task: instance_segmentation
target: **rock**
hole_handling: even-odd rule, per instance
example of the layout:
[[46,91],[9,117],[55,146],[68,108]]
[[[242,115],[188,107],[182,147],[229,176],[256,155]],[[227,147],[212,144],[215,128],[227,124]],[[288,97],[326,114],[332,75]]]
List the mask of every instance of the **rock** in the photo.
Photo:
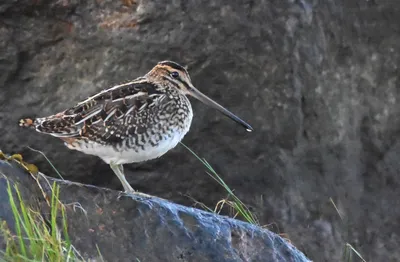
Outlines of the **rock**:
[[[6,152],[18,152],[48,175],[56,175],[42,155],[25,148],[29,146],[43,151],[67,180],[121,190],[121,185],[107,165],[97,158],[68,150],[57,139],[18,128],[18,118],[29,116],[45,116],[63,110],[98,91],[145,73],[159,60],[170,59],[188,66],[194,85],[247,121],[256,129],[253,133],[248,133],[214,110],[194,101],[194,120],[191,130],[183,142],[201,156],[205,157],[242,200],[252,208],[263,225],[275,225],[269,229],[288,235],[291,241],[311,259],[318,261],[340,261],[346,241],[352,244],[367,261],[389,261],[399,258],[400,232],[395,218],[400,217],[399,199],[400,165],[398,160],[400,127],[399,84],[400,38],[399,1],[354,1],[346,0],[328,1],[292,0],[270,1],[173,1],[149,0],[127,1],[57,1],[3,0],[0,4],[0,126],[2,133],[0,143]],[[204,173],[204,167],[182,147],[178,147],[159,159],[145,163],[124,166],[134,189],[188,206],[194,203],[187,195],[212,207],[227,194]],[[330,200],[335,203],[343,218],[339,217]]]
[[[118,192],[112,190],[79,184],[64,180],[55,180],[47,178],[51,185],[54,180],[60,185],[60,201],[65,204],[72,203],[79,203],[79,207],[75,211],[71,208],[67,209],[67,218],[70,238],[73,244],[85,258],[92,258],[99,257],[97,245],[103,258],[107,261],[164,261],[272,261],[289,261],[294,262],[309,261],[303,254],[279,236],[269,231],[247,223],[210,213],[172,203],[160,198],[154,197],[147,198],[140,195],[119,196]],[[8,204],[7,187],[7,181],[17,185],[26,201],[36,203],[35,199],[45,199],[31,176],[20,168],[16,164],[0,160],[0,207],[0,219],[5,220],[13,229],[13,216]],[[46,181],[41,178],[41,183],[46,194],[51,195],[51,191]]]

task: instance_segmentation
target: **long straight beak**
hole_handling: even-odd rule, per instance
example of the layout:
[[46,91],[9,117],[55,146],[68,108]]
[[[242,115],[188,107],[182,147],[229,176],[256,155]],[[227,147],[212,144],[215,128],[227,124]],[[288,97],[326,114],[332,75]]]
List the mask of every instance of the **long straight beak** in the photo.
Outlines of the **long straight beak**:
[[237,123],[241,125],[249,132],[253,131],[253,128],[247,123],[222,106],[208,97],[192,86],[187,90],[189,95],[190,95],[197,99],[203,103],[219,111],[230,118]]

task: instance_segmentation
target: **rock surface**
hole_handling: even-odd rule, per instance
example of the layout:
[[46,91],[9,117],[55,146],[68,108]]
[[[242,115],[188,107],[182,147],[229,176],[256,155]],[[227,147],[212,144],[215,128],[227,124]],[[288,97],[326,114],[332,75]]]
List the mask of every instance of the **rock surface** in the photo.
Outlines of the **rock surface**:
[[[247,223],[195,209],[178,205],[156,197],[144,198],[139,195],[119,196],[117,191],[88,186],[63,180],[56,180],[60,187],[60,201],[65,204],[78,203],[80,208],[67,208],[67,217],[70,236],[73,244],[84,257],[93,259],[99,257],[97,245],[104,260],[112,262],[125,261],[150,261],[154,262],[183,261],[233,261],[300,262],[309,260],[300,252],[276,234]],[[14,163],[7,162],[0,160],[0,220],[5,220],[13,229],[13,217],[8,205],[7,186],[7,181],[17,185],[25,200],[38,207],[40,199],[44,202],[43,196],[33,178]],[[41,179],[42,186],[47,195],[51,195],[51,190],[45,180]]]
[[[18,118],[32,115],[45,116],[62,110],[104,88],[144,74],[159,60],[170,59],[188,65],[194,85],[253,125],[255,132],[248,133],[213,110],[193,101],[195,116],[191,130],[183,142],[209,161],[244,202],[252,207],[262,224],[275,225],[269,228],[279,233],[286,233],[294,244],[314,261],[340,261],[346,241],[352,244],[367,261],[392,261],[400,257],[400,231],[398,225],[400,210],[399,172],[400,132],[399,80],[400,40],[399,1],[362,0],[314,1],[310,0],[238,1],[166,1],[158,0],[118,1],[106,0],[88,1],[66,0],[60,1],[2,0],[0,6],[0,128],[3,132],[0,141],[3,151],[21,153],[48,175],[54,172],[41,155],[29,150],[26,146],[42,150],[67,179],[121,190],[120,183],[109,168],[97,158],[70,151],[54,138],[17,128]],[[202,165],[182,147],[178,147],[159,159],[139,165],[125,165],[129,181],[136,190],[187,205],[194,203],[187,195],[211,207],[227,194],[205,174]],[[336,204],[342,220],[330,201]]]

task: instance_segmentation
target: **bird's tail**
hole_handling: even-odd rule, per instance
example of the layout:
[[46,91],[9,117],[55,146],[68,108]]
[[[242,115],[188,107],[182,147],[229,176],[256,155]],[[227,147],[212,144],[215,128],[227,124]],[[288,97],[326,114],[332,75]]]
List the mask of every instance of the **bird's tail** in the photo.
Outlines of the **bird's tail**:
[[[37,118],[28,118],[20,119],[19,124],[22,127],[28,127],[37,129],[45,126],[49,124],[49,122],[53,122],[54,120],[58,121],[56,120],[58,119],[53,116],[49,117]],[[37,130],[40,131],[45,131],[43,130]]]
[[20,119],[19,124],[19,126],[24,127],[34,127],[34,125],[35,119],[27,118],[23,119]]

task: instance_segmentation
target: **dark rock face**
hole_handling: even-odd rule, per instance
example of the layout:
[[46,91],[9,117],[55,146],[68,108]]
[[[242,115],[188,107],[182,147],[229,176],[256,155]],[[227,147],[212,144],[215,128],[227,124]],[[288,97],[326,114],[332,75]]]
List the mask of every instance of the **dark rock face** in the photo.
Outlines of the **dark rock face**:
[[[156,197],[146,198],[135,195],[118,197],[118,192],[64,181],[58,181],[60,188],[60,201],[66,204],[79,203],[79,207],[74,212],[72,208],[67,209],[67,217],[70,237],[73,244],[85,258],[98,258],[99,254],[96,245],[105,261],[151,261],[155,262],[182,261],[237,261],[304,262],[309,261],[304,255],[276,234],[247,223],[191,208],[178,205]],[[14,219],[8,205],[7,182],[16,183],[23,195],[25,200],[37,205],[39,199],[44,200],[36,184],[30,175],[10,163],[0,160],[0,192],[1,196],[0,205],[5,207],[0,210],[0,219],[5,220],[12,227]],[[51,190],[43,178],[41,185],[45,190],[46,194],[51,195]]]
[[[145,0],[129,6],[128,1],[5,1],[0,4],[0,112],[1,146],[7,152],[19,152],[49,175],[53,172],[42,156],[27,149],[27,145],[43,150],[67,179],[121,190],[120,184],[110,169],[97,158],[70,151],[57,139],[18,128],[17,119],[27,116],[45,116],[62,110],[104,88],[144,74],[158,61],[168,59],[188,65],[193,82],[198,88],[253,125],[255,132],[248,133],[215,111],[193,101],[195,117],[191,130],[183,142],[209,161],[244,202],[250,205],[263,224],[276,224],[274,230],[288,234],[292,242],[315,261],[339,261],[346,241],[354,245],[367,261],[387,261],[399,257],[400,234],[397,223],[400,213],[398,206],[399,192],[400,112],[399,99],[400,25],[398,17],[400,1],[288,1],[180,1]],[[187,205],[194,203],[185,194],[211,206],[226,195],[205,173],[202,166],[183,147],[179,146],[159,159],[143,164],[125,165],[129,180],[135,189]],[[342,221],[329,199],[334,201],[343,219]]]

